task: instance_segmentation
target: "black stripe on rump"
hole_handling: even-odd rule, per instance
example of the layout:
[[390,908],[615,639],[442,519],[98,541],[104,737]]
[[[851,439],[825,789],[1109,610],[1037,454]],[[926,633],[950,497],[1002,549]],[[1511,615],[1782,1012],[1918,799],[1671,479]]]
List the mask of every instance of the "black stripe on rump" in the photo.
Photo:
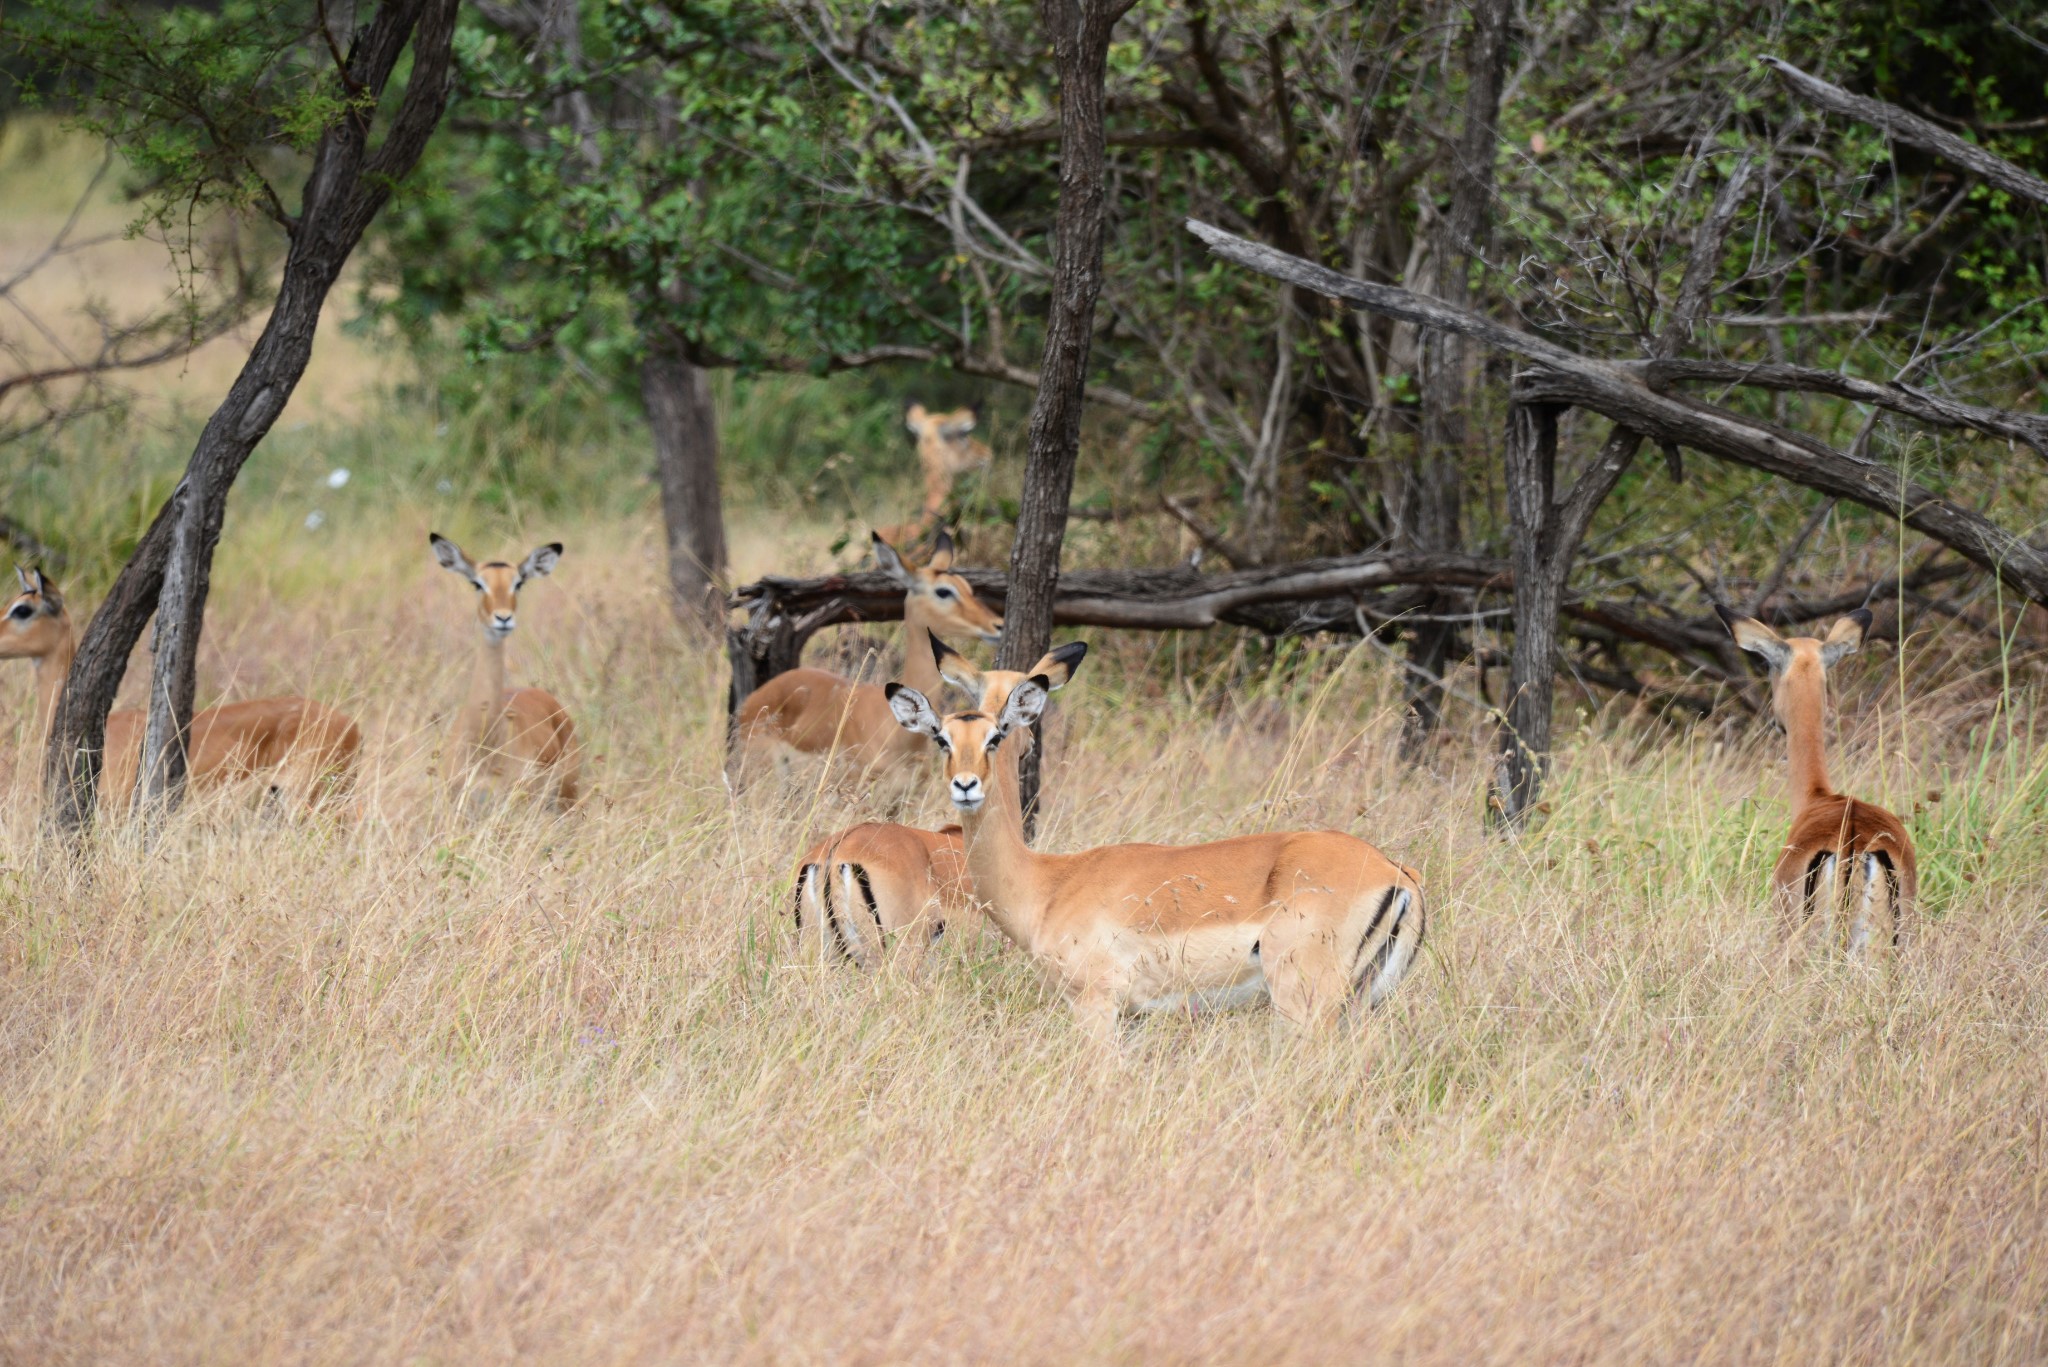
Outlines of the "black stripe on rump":
[[877,901],[871,885],[870,877],[864,865],[855,864],[851,865],[863,897],[877,928],[878,943],[885,933]]
[[1802,909],[1809,917],[1813,912],[1822,866],[1833,852],[1823,850],[1815,855],[1810,862],[1806,873],[1802,903]]
[[806,864],[800,868],[795,890],[793,908],[794,930],[800,937],[803,927],[803,894],[806,880],[813,875],[818,866],[814,864]]
[[831,889],[833,868],[829,860],[825,865],[820,882],[822,902],[827,936],[841,958],[854,959],[847,935],[840,923],[832,902]]
[[1367,945],[1371,944],[1375,933],[1386,916],[1400,890],[1399,884],[1395,884],[1388,887],[1355,951],[1351,975],[1355,986],[1360,979],[1360,967]]

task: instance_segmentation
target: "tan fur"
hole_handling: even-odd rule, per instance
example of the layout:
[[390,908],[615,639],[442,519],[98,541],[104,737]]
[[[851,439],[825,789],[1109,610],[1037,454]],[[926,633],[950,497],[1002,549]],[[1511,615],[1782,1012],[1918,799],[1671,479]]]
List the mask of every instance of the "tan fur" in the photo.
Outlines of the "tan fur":
[[905,410],[905,425],[914,437],[923,480],[923,502],[919,515],[910,522],[882,531],[883,538],[899,545],[913,543],[936,527],[960,475],[989,464],[993,454],[985,443],[970,435],[979,421],[971,407],[942,413],[928,411],[922,404],[912,403]]
[[1771,875],[1773,898],[1788,937],[1804,930],[1822,909],[1827,929],[1859,954],[1872,939],[1904,948],[1917,930],[1917,855],[1901,820],[1889,810],[1836,793],[1827,775],[1823,740],[1827,669],[1836,660],[1860,647],[1870,616],[1863,611],[1838,620],[1826,638],[1783,638],[1762,622],[1725,611],[1720,612],[1738,644],[1770,662],[1773,711],[1787,732],[1792,814],[1790,834]]
[[[816,841],[798,863],[795,918],[799,941],[813,933],[826,953],[839,952],[865,968],[875,966],[890,941],[908,946],[913,972],[936,937],[950,926],[956,938],[981,921],[966,871],[961,826],[949,825],[935,832],[893,823],[867,822]],[[928,632],[930,647],[943,680],[978,698],[978,709],[989,716],[999,713],[1018,684],[1035,674],[1055,689],[1068,682],[1087,650],[1076,642],[1047,653],[1030,671],[981,670]],[[1003,750],[996,764],[995,782],[1015,785],[1017,756],[1029,749],[1029,730]]]
[[[778,674],[743,699],[735,715],[736,765],[742,775],[768,762],[785,764],[790,754],[835,754],[865,769],[898,769],[915,761],[922,747],[896,725],[881,686],[859,683],[817,668],[799,668]],[[969,633],[991,642],[999,638],[1003,618],[976,598],[970,585],[951,570],[953,559],[951,540],[942,534],[937,551],[925,566],[910,565],[878,533],[873,540],[878,562],[905,584],[903,680],[935,691],[941,681],[925,643],[928,632],[939,629]]]
[[559,811],[568,811],[579,799],[581,753],[568,712],[552,694],[538,687],[512,687],[507,684],[506,642],[515,627],[518,593],[529,578],[550,573],[560,554],[559,542],[538,548],[518,567],[500,561],[476,565],[453,543],[430,533],[430,544],[439,563],[468,580],[475,589],[480,645],[468,697],[451,725],[447,756],[450,778],[460,787],[484,779],[547,797]]
[[1426,927],[1418,878],[1364,841],[1337,830],[1250,835],[1196,846],[1114,845],[1064,855],[1036,853],[1025,844],[1014,792],[990,781],[993,752],[1034,719],[1046,700],[1041,679],[1018,686],[999,719],[970,713],[939,719],[924,698],[908,689],[891,689],[900,723],[943,743],[949,792],[962,817],[967,865],[976,893],[998,928],[1044,963],[1067,992],[1078,1021],[1096,1037],[1113,1041],[1119,1015],[1138,1011],[1222,1008],[1269,999],[1280,1015],[1301,1026],[1321,1025],[1360,992],[1379,1002],[1406,973]]
[[[274,770],[281,776],[274,788],[300,806],[311,808],[352,786],[361,751],[361,734],[354,720],[319,702],[304,697],[282,696],[222,704],[194,714],[187,749],[187,773],[194,788],[204,789]],[[29,658],[35,661],[38,695],[38,747],[44,744],[76,652],[75,631],[58,587],[37,571],[20,571],[24,590],[0,611],[0,658]],[[110,811],[126,810],[134,792],[147,717],[141,711],[121,710],[108,714],[99,791],[101,805]],[[26,620],[14,615],[24,605],[31,610]]]

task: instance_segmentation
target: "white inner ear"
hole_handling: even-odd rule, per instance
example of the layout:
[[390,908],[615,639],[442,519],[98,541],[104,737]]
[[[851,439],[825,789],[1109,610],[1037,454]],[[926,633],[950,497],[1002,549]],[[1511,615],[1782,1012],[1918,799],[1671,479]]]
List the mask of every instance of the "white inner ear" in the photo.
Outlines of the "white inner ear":
[[937,717],[926,698],[916,690],[905,687],[897,690],[888,700],[892,713],[904,728],[938,739],[940,730]]

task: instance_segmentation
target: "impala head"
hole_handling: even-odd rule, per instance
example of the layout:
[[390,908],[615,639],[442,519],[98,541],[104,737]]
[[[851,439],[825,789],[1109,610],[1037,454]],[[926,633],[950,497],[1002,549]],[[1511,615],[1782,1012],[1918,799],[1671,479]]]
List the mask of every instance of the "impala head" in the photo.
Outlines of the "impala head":
[[69,632],[70,628],[62,595],[55,583],[40,571],[17,566],[16,572],[21,592],[9,602],[0,618],[0,658],[40,658],[51,653]]
[[942,413],[929,411],[923,405],[912,402],[905,407],[905,425],[916,439],[921,463],[956,475],[988,463],[992,456],[989,446],[969,435],[977,428],[979,415],[972,407]]
[[430,532],[430,545],[436,561],[444,568],[464,577],[477,591],[477,616],[487,642],[500,643],[516,629],[516,607],[519,590],[529,579],[550,574],[559,561],[563,545],[551,542],[535,549],[517,566],[495,560],[475,566],[455,543]]
[[976,711],[962,712],[941,718],[922,693],[899,683],[888,683],[886,691],[893,714],[904,728],[932,739],[945,755],[949,797],[956,809],[969,816],[980,812],[991,789],[993,755],[1005,739],[1018,730],[1027,730],[1041,715],[1049,697],[1049,679],[1035,674],[1017,684],[996,716]]
[[988,715],[998,715],[1016,687],[1030,677],[1037,676],[1045,679],[1048,690],[1056,690],[1068,683],[1086,655],[1088,648],[1085,642],[1070,642],[1054,648],[1027,671],[981,669],[945,643],[934,633],[928,631],[927,635],[941,677],[976,701],[976,710]]
[[1004,618],[979,600],[965,580],[951,571],[955,551],[950,535],[942,530],[937,536],[934,554],[922,568],[907,563],[893,546],[876,533],[871,535],[878,566],[906,589],[906,617],[916,608],[924,619],[992,643],[1000,638]]
[[1774,713],[1781,724],[1788,723],[1787,709],[1793,697],[1808,692],[1824,695],[1826,671],[1841,659],[1858,650],[1871,624],[1873,614],[1861,608],[1839,619],[1824,638],[1784,637],[1764,623],[1717,605],[1716,609],[1739,647],[1762,657],[1769,665]]

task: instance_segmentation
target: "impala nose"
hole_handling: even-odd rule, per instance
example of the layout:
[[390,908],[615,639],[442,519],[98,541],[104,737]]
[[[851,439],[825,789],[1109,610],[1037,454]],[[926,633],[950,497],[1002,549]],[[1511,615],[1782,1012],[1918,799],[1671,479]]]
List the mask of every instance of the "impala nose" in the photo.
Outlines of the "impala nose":
[[492,612],[490,626],[493,631],[503,635],[509,633],[515,629],[515,614],[511,612]]
[[952,777],[950,785],[950,794],[953,804],[962,810],[971,811],[978,809],[984,799],[983,785],[978,776],[967,775]]
[[997,618],[989,627],[980,633],[981,639],[989,643],[996,643],[1000,641],[1004,623],[1003,619]]

